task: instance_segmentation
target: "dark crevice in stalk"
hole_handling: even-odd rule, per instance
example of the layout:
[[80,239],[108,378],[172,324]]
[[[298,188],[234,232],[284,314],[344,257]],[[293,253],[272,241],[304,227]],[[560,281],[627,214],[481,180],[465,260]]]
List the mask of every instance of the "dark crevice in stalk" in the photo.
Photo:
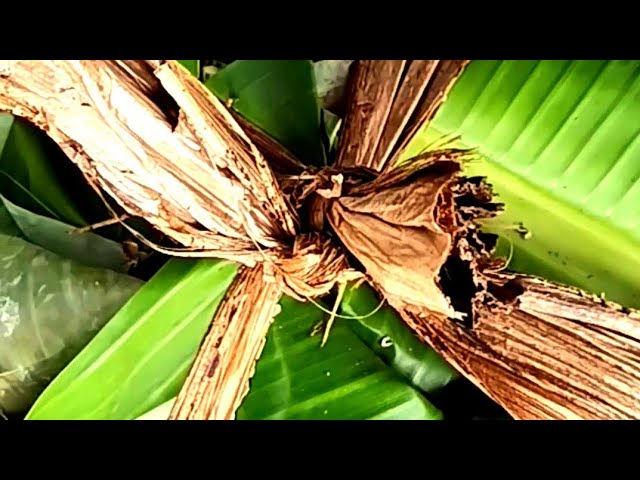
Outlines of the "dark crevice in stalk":
[[[489,285],[483,272],[493,269],[502,269],[505,260],[493,258],[498,236],[481,231],[478,222],[483,219],[491,218],[501,211],[504,206],[492,202],[493,196],[491,188],[482,177],[469,177],[459,179],[452,187],[449,193],[441,199],[439,206],[443,211],[447,204],[453,203],[453,221],[451,225],[444,224],[440,225],[451,233],[453,242],[450,254],[439,273],[439,285],[455,310],[463,314],[462,325],[469,329],[473,327],[477,306],[488,301],[494,297],[494,293],[489,291]],[[451,222],[451,218],[441,214],[442,219]]]
[[464,319],[463,323],[465,327],[471,328],[473,317],[473,300],[478,290],[474,280],[474,276],[470,267],[469,262],[465,262],[455,255],[451,255],[440,270],[440,286],[444,294],[449,298],[452,305],[455,310],[464,314]]

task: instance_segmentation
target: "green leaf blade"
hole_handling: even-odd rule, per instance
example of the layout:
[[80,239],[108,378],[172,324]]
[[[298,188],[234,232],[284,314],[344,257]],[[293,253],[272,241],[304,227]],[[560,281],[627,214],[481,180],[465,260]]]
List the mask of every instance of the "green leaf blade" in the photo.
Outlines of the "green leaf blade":
[[133,419],[167,401],[177,394],[197,353],[201,340],[209,325],[216,308],[235,274],[237,266],[228,262],[204,260],[198,262],[174,259],[166,265],[118,312],[91,342],[52,383],[38,400],[26,419]]
[[282,310],[269,331],[265,348],[256,368],[256,372],[251,382],[251,390],[238,412],[237,419],[362,419],[387,418],[400,415],[408,419],[441,419],[441,413],[381,360],[343,323],[335,323],[326,346],[320,348],[320,335],[310,336],[311,329],[326,316],[313,304],[303,304],[289,298],[283,298],[281,302]]
[[201,77],[200,76],[200,60],[178,60],[179,63],[188,70],[191,74],[197,78]]
[[346,292],[340,309],[341,314],[357,318],[344,320],[366,345],[389,365],[402,375],[415,387],[425,393],[431,393],[444,387],[459,376],[455,370],[450,366],[432,349],[419,340],[415,335],[403,322],[392,308],[385,306],[376,311],[380,303],[372,288],[366,285],[362,285],[356,288],[349,287]]
[[206,82],[207,87],[222,101],[232,100],[234,109],[251,122],[266,132],[306,163],[316,165],[324,165],[324,152],[321,139],[320,110],[315,89],[315,76],[312,61],[306,60],[238,60],[219,71]]
[[[640,61],[544,61],[473,61],[456,84],[432,123],[412,145],[405,157],[410,157],[438,138],[452,134],[461,136],[461,146],[479,148],[481,158],[465,166],[467,174],[487,176],[507,210],[496,221],[487,223],[487,229],[501,235],[500,253],[508,256],[513,249],[512,269],[569,284],[597,293],[604,292],[608,298],[630,307],[640,308],[640,228],[640,163],[634,160],[640,152],[640,123],[628,120],[640,116]],[[524,238],[508,227],[521,221],[532,235]]]
[[22,120],[5,113],[0,113],[0,191],[11,201],[34,212],[54,218],[76,226],[86,225],[85,219],[63,187],[57,180],[58,176],[52,167],[50,160],[51,148],[47,148],[41,132],[36,131],[34,127]]
[[120,244],[91,232],[79,233],[73,233],[74,227],[59,221],[43,216],[34,213],[17,205],[0,195],[0,202],[15,224],[14,234],[19,234],[32,243],[60,256],[76,261],[84,265],[97,268],[105,268],[116,271],[124,272],[128,271],[128,260]]

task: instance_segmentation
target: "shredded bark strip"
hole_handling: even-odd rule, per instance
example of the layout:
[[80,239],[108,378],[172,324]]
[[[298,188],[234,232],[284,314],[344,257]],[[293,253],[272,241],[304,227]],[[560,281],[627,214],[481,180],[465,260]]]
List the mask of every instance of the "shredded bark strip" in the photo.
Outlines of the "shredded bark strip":
[[26,118],[51,135],[99,193],[105,192],[130,216],[143,218],[174,243],[153,248],[173,255],[226,258],[244,265],[217,311],[172,413],[174,419],[232,419],[244,396],[282,294],[313,301],[350,281],[366,280],[395,308],[414,332],[517,419],[579,418],[640,418],[640,316],[581,292],[528,277],[502,273],[504,262],[492,256],[496,238],[481,232],[479,222],[501,213],[484,178],[464,178],[461,168],[471,152],[447,149],[428,152],[399,166],[399,156],[418,129],[431,119],[467,62],[450,60],[356,61],[351,74],[347,106],[336,163],[327,168],[308,168],[276,142],[223,105],[201,83],[174,61],[0,61],[0,108]]

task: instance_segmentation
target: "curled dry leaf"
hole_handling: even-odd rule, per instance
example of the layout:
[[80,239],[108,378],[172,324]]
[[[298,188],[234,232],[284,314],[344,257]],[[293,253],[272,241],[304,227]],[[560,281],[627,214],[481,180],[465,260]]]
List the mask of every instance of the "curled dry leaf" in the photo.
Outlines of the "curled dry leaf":
[[450,187],[460,169],[459,163],[453,161],[443,162],[435,169],[418,170],[414,175],[384,188],[377,188],[373,181],[366,191],[357,196],[343,196],[331,204],[328,213],[329,223],[350,252],[355,255],[391,305],[397,308],[412,305],[423,307],[454,317],[458,316],[436,282],[441,267],[446,260],[451,249],[451,235],[436,222],[436,212],[440,199]]

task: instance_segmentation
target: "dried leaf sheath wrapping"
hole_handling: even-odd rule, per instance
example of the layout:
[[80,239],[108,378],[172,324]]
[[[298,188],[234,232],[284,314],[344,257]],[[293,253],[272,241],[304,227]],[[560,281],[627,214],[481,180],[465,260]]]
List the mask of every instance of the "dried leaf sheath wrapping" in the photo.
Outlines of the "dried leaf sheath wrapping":
[[385,60],[359,60],[354,66],[349,85],[346,114],[340,136],[340,146],[336,162],[338,167],[364,167],[380,172],[393,167],[402,152],[418,130],[433,117],[449,90],[468,62],[464,60],[419,60],[407,61]]
[[263,349],[268,329],[273,319],[279,311],[279,300],[283,291],[281,285],[268,279],[261,265],[251,268],[244,267],[235,278],[216,314],[185,384],[173,407],[170,418],[175,419],[212,420],[229,420],[234,419],[236,411],[249,389],[249,380],[253,375],[255,364]]
[[491,284],[502,303],[478,304],[473,329],[466,329],[446,318],[426,312],[421,316],[405,311],[400,313],[420,336],[435,348],[453,365],[499,403],[516,419],[640,419],[640,316],[637,311],[629,313],[577,290],[557,286],[537,279],[492,274]]
[[235,260],[251,265],[262,258],[254,244],[267,248],[280,246],[282,240],[295,236],[295,214],[288,209],[270,169],[265,160],[223,105],[202,85],[175,62],[146,61],[1,61],[0,108],[27,118],[46,131],[63,149],[91,181],[102,188],[131,214],[142,217],[188,250],[190,256],[213,256]]

